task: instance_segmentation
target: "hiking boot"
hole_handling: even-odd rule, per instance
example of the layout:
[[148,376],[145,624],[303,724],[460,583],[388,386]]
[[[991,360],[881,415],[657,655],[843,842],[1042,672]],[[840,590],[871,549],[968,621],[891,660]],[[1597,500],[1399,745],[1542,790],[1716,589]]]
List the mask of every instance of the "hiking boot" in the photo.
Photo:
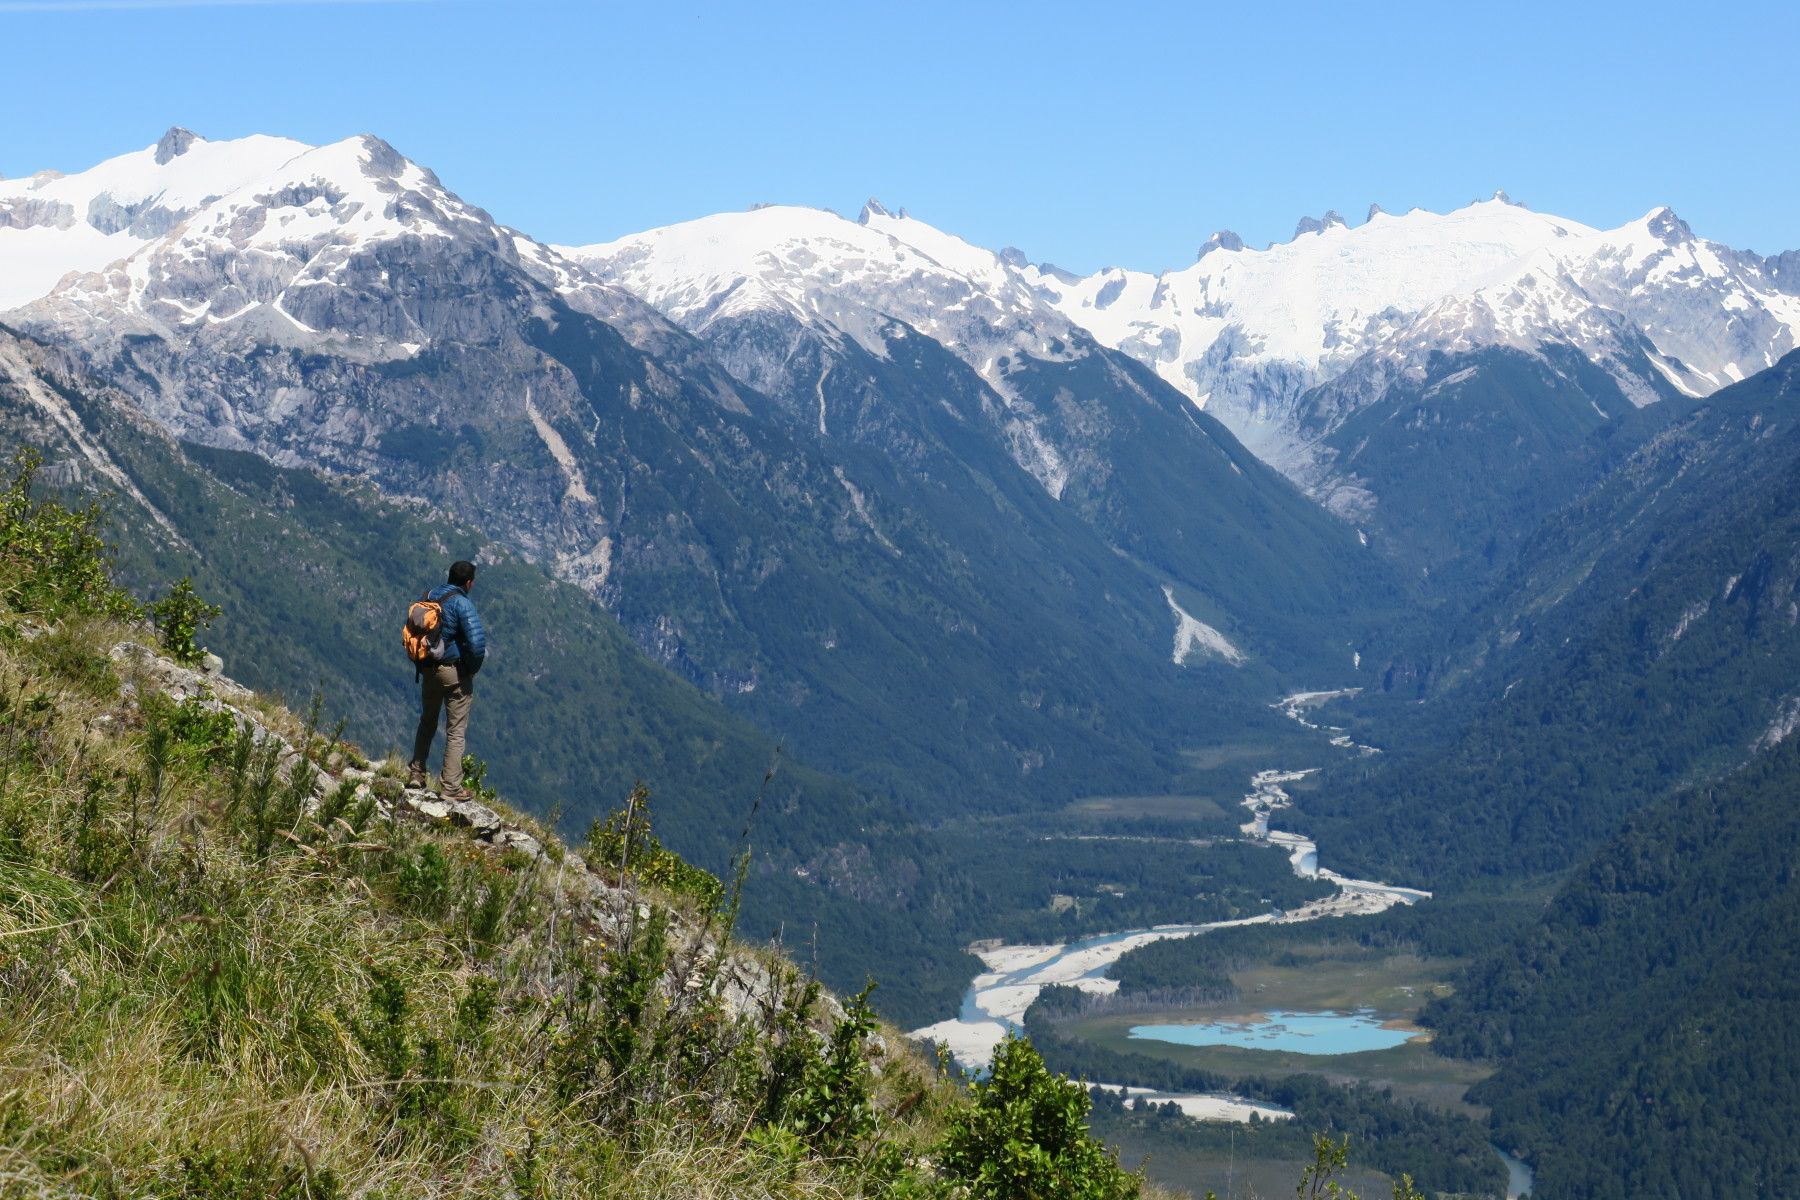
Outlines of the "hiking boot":
[[425,789],[427,782],[427,773],[424,767],[416,765],[410,765],[406,785],[410,789]]
[[437,794],[441,800],[456,802],[472,800],[474,795],[466,788],[459,785],[452,786],[440,785]]

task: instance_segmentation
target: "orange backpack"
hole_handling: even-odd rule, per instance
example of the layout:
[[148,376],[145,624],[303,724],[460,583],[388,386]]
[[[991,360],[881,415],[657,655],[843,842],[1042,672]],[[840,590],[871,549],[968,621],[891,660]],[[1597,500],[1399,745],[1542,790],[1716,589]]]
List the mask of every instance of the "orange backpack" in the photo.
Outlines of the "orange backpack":
[[402,641],[409,659],[420,671],[442,658],[445,649],[442,638],[443,615],[441,603],[430,598],[430,588],[410,605],[402,633]]

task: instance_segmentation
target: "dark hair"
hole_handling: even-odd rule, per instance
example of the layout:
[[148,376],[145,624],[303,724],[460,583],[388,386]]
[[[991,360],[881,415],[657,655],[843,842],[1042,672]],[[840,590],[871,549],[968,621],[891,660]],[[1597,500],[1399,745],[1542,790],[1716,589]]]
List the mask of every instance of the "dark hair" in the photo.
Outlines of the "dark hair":
[[476,568],[471,562],[460,560],[450,566],[448,574],[448,581],[450,585],[460,587],[465,586],[475,579]]

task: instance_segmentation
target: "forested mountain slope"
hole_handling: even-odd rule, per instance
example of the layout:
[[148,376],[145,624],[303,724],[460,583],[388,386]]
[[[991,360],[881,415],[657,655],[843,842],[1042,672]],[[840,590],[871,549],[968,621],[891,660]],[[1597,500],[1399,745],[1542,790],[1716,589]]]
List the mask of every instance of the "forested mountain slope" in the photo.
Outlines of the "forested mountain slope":
[[849,464],[872,450],[894,464],[898,478],[892,497],[940,527],[955,527],[958,513],[988,519],[985,495],[1004,496],[1008,540],[1035,542],[1071,564],[1099,549],[1115,561],[1113,590],[1123,596],[1170,589],[1186,612],[1219,631],[1213,655],[1252,670],[1269,665],[1291,677],[1346,672],[1351,647],[1373,639],[1405,593],[1386,565],[1154,371],[1101,342],[1038,294],[1013,261],[871,202],[855,222],[821,210],[779,205],[717,215],[566,253],[700,337],[741,384],[765,394],[789,417],[789,429]]
[[[1531,353],[1507,346],[1431,355],[1416,379],[1403,373],[1375,388],[1380,398],[1363,402],[1320,443],[1332,453],[1330,472],[1317,477],[1329,504],[1366,532],[1375,545],[1434,602],[1456,612],[1502,578],[1540,523],[1583,494],[1662,426],[1686,411],[1693,401],[1646,367],[1657,402],[1640,409],[1611,375],[1571,345],[1544,346]],[[1334,405],[1324,394],[1357,389],[1362,364],[1320,389],[1316,402]]]
[[1642,813],[1575,873],[1538,924],[1517,943],[1474,967],[1455,995],[1426,1010],[1443,1052],[1499,1058],[1503,1067],[1470,1096],[1492,1107],[1497,1138],[1532,1162],[1541,1194],[1576,1200],[1696,1200],[1800,1195],[1800,1154],[1791,1135],[1800,1122],[1800,843],[1800,740],[1789,735],[1734,775],[1684,792]]
[[1791,720],[1800,668],[1800,420],[1795,419],[1800,359],[1791,355],[1775,368],[1710,398],[1645,442],[1586,496],[1559,513],[1522,547],[1515,569],[1469,622],[1464,660],[1478,667],[1455,694],[1431,702],[1468,715],[1460,726],[1437,731],[1442,743],[1364,761],[1305,807],[1304,817],[1356,871],[1382,872],[1436,886],[1477,877],[1566,869],[1609,836],[1626,814],[1687,783],[1733,768]]

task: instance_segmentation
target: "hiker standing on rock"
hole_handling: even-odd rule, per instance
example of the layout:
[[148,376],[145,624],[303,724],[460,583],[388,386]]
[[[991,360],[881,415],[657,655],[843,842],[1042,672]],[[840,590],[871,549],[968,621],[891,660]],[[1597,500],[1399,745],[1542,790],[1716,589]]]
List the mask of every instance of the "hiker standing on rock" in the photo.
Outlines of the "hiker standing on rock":
[[469,561],[457,561],[450,566],[447,583],[428,590],[410,606],[402,638],[420,679],[422,708],[409,773],[409,785],[422,789],[426,784],[428,758],[442,709],[447,715],[447,736],[438,795],[450,801],[470,798],[462,783],[462,765],[472,698],[472,682],[486,655],[486,634],[470,595],[477,570]]

